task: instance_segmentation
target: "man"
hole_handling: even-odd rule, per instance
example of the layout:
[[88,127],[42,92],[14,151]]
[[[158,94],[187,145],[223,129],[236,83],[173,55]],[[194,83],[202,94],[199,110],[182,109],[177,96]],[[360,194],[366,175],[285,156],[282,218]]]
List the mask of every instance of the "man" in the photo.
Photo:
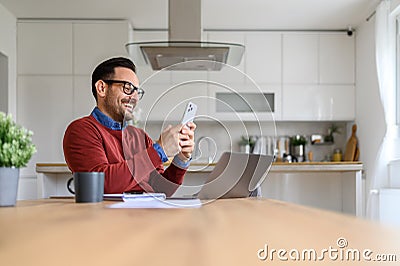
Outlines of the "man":
[[[184,175],[190,162],[194,146],[194,131],[196,127],[193,122],[186,125],[168,126],[161,134],[159,140],[154,143],[143,130],[127,125],[126,121],[133,118],[132,111],[145,92],[138,87],[139,81],[136,75],[136,68],[132,61],[126,58],[119,57],[107,60],[98,65],[92,75],[92,92],[96,100],[97,105],[89,116],[75,120],[69,125],[65,133],[63,143],[64,155],[67,163],[72,172],[105,172],[105,178],[104,193],[120,193],[128,191],[163,192],[170,196],[182,184]],[[174,157],[170,166],[165,171],[162,163],[167,161],[169,157]]]

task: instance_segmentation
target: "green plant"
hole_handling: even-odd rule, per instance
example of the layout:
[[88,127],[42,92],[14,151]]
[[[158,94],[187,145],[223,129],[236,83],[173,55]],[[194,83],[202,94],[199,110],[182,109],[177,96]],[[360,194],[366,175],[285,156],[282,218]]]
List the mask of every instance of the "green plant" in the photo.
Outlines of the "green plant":
[[332,124],[328,129],[328,135],[333,135],[333,133],[338,133],[338,134],[342,133],[340,131],[340,127],[334,124]]
[[333,133],[341,134],[340,129],[337,125],[333,124],[328,128],[328,135],[325,136],[324,141],[327,142],[334,142],[334,138]]
[[249,145],[251,146],[255,144],[254,140],[252,139],[254,138],[249,137],[241,136],[241,141],[240,139],[239,145]]
[[304,145],[308,142],[307,141],[305,137],[300,135],[296,135],[296,136],[290,138],[291,144],[294,146]]
[[7,115],[0,111],[0,167],[14,167],[18,168],[26,166],[26,165],[32,156],[36,151],[35,147],[32,143],[32,132],[15,123],[12,119],[11,115]]

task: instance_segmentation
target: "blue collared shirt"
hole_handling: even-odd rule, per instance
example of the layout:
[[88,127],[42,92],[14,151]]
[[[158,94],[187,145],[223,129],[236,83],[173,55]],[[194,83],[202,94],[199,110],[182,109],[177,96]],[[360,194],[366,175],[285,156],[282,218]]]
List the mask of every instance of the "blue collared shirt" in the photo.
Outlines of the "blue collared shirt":
[[91,115],[100,123],[104,126],[110,129],[115,130],[122,130],[123,128],[122,124],[113,120],[113,119],[106,115],[102,112],[100,110],[98,107],[95,107],[92,112]]
[[[107,115],[100,111],[99,107],[95,107],[92,112],[91,114],[99,123],[108,128],[114,130],[122,130],[125,126],[109,117]],[[160,158],[163,163],[169,160],[163,149],[158,143],[153,143],[153,147],[157,152]],[[177,166],[181,168],[185,168],[189,167],[191,159],[189,161],[185,162],[181,160],[178,156],[174,156],[173,163]]]

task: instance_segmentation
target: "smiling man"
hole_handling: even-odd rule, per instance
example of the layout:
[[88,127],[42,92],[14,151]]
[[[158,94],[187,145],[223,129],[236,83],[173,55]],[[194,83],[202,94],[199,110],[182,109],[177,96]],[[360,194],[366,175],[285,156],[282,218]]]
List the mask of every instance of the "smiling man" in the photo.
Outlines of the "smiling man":
[[[63,146],[65,159],[71,172],[105,172],[105,193],[120,193],[128,191],[163,192],[170,196],[181,185],[187,168],[190,162],[194,146],[194,131],[196,127],[193,122],[186,125],[167,126],[161,134],[160,138],[155,142],[142,130],[127,124],[125,121],[133,119],[132,113],[138,102],[143,97],[144,92],[139,86],[139,81],[136,75],[136,68],[132,61],[126,58],[119,57],[107,60],[98,65],[92,75],[92,92],[96,100],[97,105],[90,115],[73,121],[68,127],[64,135]],[[170,166],[165,170],[163,164],[169,157],[174,157]]]

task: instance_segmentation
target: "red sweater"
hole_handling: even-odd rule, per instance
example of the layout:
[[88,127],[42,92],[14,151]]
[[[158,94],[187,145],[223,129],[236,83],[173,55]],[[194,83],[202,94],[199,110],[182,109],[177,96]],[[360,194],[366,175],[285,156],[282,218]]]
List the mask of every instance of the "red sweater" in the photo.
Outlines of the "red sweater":
[[129,125],[123,130],[113,130],[106,127],[101,124],[92,116],[87,116],[74,121],[68,127],[65,133],[63,142],[64,156],[69,168],[73,172],[105,172],[105,182],[104,193],[121,193],[127,191],[163,192],[171,196],[182,183],[186,170],[178,167],[172,164],[164,171],[163,164],[157,152],[153,147],[153,143],[150,137],[142,130]]

